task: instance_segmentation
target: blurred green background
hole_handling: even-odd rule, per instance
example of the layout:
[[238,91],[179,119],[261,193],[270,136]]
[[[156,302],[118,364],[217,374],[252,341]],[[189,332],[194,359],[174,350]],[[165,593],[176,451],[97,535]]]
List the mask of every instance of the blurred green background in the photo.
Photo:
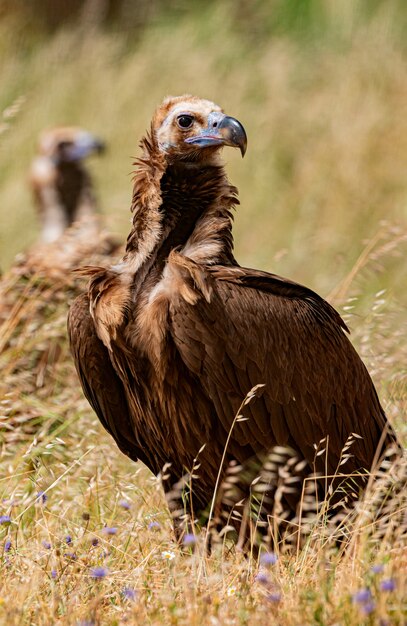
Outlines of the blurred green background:
[[241,204],[236,213],[235,235],[238,260],[244,265],[261,267],[307,284],[326,296],[341,282],[355,264],[370,239],[378,237],[360,263],[359,289],[372,294],[384,287],[406,301],[405,288],[399,289],[406,275],[405,249],[407,210],[407,80],[406,61],[407,3],[403,0],[214,0],[166,2],[162,0],[0,0],[0,114],[4,111],[0,126],[0,268],[7,269],[16,254],[37,240],[38,226],[27,183],[27,172],[40,130],[57,124],[80,125],[101,136],[109,144],[106,156],[89,162],[108,229],[125,237],[129,227],[132,158],[138,154],[138,141],[148,126],[153,111],[165,95],[189,92],[213,100],[244,124],[249,140],[247,156],[242,161],[237,151],[224,150],[230,180],[239,187]]

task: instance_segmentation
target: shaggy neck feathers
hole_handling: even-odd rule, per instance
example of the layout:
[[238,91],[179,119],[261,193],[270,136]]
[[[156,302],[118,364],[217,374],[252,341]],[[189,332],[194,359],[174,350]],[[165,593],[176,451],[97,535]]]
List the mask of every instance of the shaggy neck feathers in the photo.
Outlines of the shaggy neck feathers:
[[218,263],[234,264],[233,254],[232,219],[231,209],[238,201],[236,196],[237,190],[229,184],[223,167],[214,160],[208,163],[199,162],[173,161],[168,163],[165,155],[159,148],[153,131],[140,143],[144,154],[136,161],[137,169],[134,179],[132,207],[133,219],[132,228],[127,240],[126,253],[123,261],[129,271],[133,273],[156,263],[163,265],[171,250],[178,247],[187,255],[197,261],[209,264]]
[[232,218],[232,208],[237,203],[237,190],[229,184],[223,167],[215,162],[210,164],[182,162],[167,163],[165,154],[161,152],[152,132],[140,142],[144,153],[136,162],[137,168],[134,179],[133,199],[131,208],[133,215],[132,228],[127,240],[126,251],[122,262],[108,270],[90,267],[83,269],[81,273],[91,276],[89,287],[90,309],[98,335],[108,349],[112,349],[112,339],[116,341],[118,328],[122,325],[131,302],[138,298],[145,285],[144,298],[148,298],[148,294],[160,279],[171,251],[175,249],[196,263],[207,265],[215,264],[236,265],[233,255]]

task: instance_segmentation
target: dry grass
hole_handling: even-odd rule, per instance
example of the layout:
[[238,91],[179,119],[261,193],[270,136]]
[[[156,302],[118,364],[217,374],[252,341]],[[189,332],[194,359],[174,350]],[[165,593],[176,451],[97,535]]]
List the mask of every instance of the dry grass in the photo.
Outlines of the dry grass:
[[[344,314],[353,331],[353,339],[375,380],[380,397],[404,444],[407,439],[405,272],[407,183],[403,158],[407,145],[405,54],[394,35],[398,17],[392,2],[383,3],[368,24],[358,22],[355,2],[328,3],[331,32],[313,46],[284,36],[260,37],[254,46],[252,34],[230,27],[230,4],[223,2],[172,23],[157,22],[134,44],[116,34],[95,34],[79,41],[77,32],[63,32],[28,51],[5,22],[1,26],[0,63],[3,87],[0,110],[16,102],[0,140],[2,267],[36,237],[35,219],[24,180],[39,129],[57,123],[78,123],[106,136],[111,151],[93,167],[109,227],[123,235],[128,229],[131,156],[156,104],[165,94],[191,91],[218,101],[246,124],[250,150],[244,162],[228,152],[230,178],[239,185],[242,203],[236,222],[238,257],[243,264],[265,268],[301,281],[330,297]],[[223,542],[209,557],[203,549],[204,537],[181,549],[173,541],[172,524],[158,480],[120,454],[82,396],[67,346],[65,326],[68,304],[82,286],[67,273],[25,272],[20,264],[4,276],[0,286],[1,448],[0,515],[11,517],[0,522],[0,622],[9,625],[147,624],[238,625],[404,625],[407,619],[406,584],[407,557],[400,523],[406,519],[405,493],[389,488],[405,480],[406,462],[387,470],[371,487],[352,522],[350,547],[343,555],[327,538],[323,520],[318,520],[304,549],[279,553],[277,562],[267,568]],[[374,525],[369,512],[377,510],[378,500],[386,502],[381,521]],[[365,590],[357,602],[352,594]]]
[[[148,127],[153,109],[167,93],[191,92],[213,99],[244,123],[250,140],[245,160],[230,150],[225,152],[231,181],[239,186],[241,205],[236,216],[237,253],[241,264],[265,268],[291,277],[326,295],[354,265],[366,240],[371,239],[382,219],[405,228],[407,188],[404,156],[407,150],[407,122],[404,110],[407,88],[404,50],[395,34],[406,13],[392,0],[383,2],[367,24],[360,19],[360,1],[328,2],[330,19],[322,39],[297,41],[283,34],[252,39],[243,17],[238,30],[230,19],[237,12],[225,1],[174,20],[158,21],[134,40],[121,33],[80,35],[75,31],[63,31],[30,51],[5,20],[0,29],[10,52],[0,47],[2,86],[0,109],[10,105],[20,95],[25,95],[25,102],[10,131],[1,138],[0,149],[1,223],[0,267],[7,268],[15,254],[36,238],[37,226],[29,194],[24,182],[39,130],[60,123],[83,125],[106,139],[109,149],[104,158],[91,164],[109,230],[125,235],[128,231],[131,188],[131,157],[137,153],[138,140]],[[379,291],[384,286],[397,285],[405,273],[405,264],[387,259],[381,279],[373,276],[367,292]]]
[[[352,520],[348,520],[350,546],[345,552],[336,548],[322,518],[311,525],[311,539],[302,547],[287,553],[281,545],[275,565],[259,564],[254,557],[246,558],[228,543],[220,543],[209,557],[204,551],[205,536],[197,536],[195,544],[180,547],[174,544],[171,521],[158,480],[140,465],[135,465],[120,454],[82,397],[66,344],[65,324],[67,304],[84,285],[75,284],[68,274],[50,278],[27,274],[18,267],[3,279],[0,336],[2,340],[2,436],[0,493],[2,514],[11,518],[0,523],[1,566],[0,621],[9,624],[192,624],[264,624],[271,620],[281,624],[369,624],[378,623],[400,625],[405,622],[405,537],[406,493],[395,488],[406,482],[407,467],[404,459],[376,479]],[[401,376],[399,359],[407,344],[396,335],[384,337],[388,357],[380,370],[384,391],[389,384],[393,416],[404,439],[406,433],[397,413],[406,401],[406,392],[392,382]],[[362,346],[374,340],[379,327],[381,333],[394,332],[381,322],[388,303],[383,297],[364,327]],[[375,523],[372,513],[382,505],[381,521]],[[361,592],[362,601],[356,601],[354,594]]]

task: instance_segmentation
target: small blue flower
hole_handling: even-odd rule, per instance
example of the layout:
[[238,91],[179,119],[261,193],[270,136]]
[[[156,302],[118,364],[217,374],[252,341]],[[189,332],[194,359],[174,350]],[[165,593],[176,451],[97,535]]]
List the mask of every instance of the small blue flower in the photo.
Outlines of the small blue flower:
[[371,573],[375,574],[379,574],[383,573],[384,569],[384,565],[382,564],[376,564],[371,567]]
[[264,566],[268,567],[272,566],[276,564],[278,560],[278,558],[276,554],[271,552],[266,552],[268,553],[263,553],[260,558],[260,563]]
[[270,581],[268,574],[265,572],[260,572],[256,575],[255,580],[255,581],[263,585],[267,585]]
[[104,567],[96,567],[91,570],[91,577],[95,579],[103,579],[108,573],[108,569]]
[[116,535],[118,529],[115,527],[104,527],[102,530],[105,534],[110,535]]
[[281,594],[278,592],[272,592],[268,594],[267,593],[266,599],[270,602],[275,603],[279,603],[281,600]]
[[129,502],[127,500],[123,499],[119,501],[119,504],[123,509],[128,510],[132,507],[131,506]]
[[7,539],[5,542],[4,546],[4,550],[5,552],[9,552],[11,548],[11,540]]
[[123,597],[130,601],[135,601],[137,596],[137,592],[132,588],[128,587],[125,587],[122,591],[122,593]]
[[6,515],[1,515],[0,518],[0,524],[7,524],[11,523],[11,520],[10,516]]
[[75,553],[71,553],[71,552],[69,553],[64,553],[64,556],[68,559],[75,561],[77,560],[77,555]]
[[356,604],[360,604],[369,602],[371,599],[371,594],[370,590],[366,588],[367,589],[362,589],[353,594],[352,598],[352,602]]
[[371,601],[369,601],[361,605],[360,610],[366,615],[370,615],[375,609],[375,603]]
[[69,535],[68,534],[65,538],[66,545],[67,543],[68,545],[72,543],[72,537]]
[[390,579],[385,579],[381,581],[380,588],[383,591],[387,592],[391,592],[395,590],[396,588],[396,584],[394,580],[395,579],[388,578]]
[[96,547],[99,543],[99,539],[97,538],[93,538],[91,542],[92,546]]
[[192,546],[196,544],[197,540],[196,536],[192,533],[188,533],[184,536],[183,541],[183,545],[186,546]]
[[43,491],[39,491],[36,498],[40,503],[45,504],[48,499],[48,497]]
[[151,530],[158,530],[162,527],[160,525],[157,521],[153,521],[148,524],[148,529]]
[[48,541],[44,540],[43,542],[42,540],[42,544],[45,549],[51,549],[51,545]]
[[57,572],[54,568],[52,571],[51,569],[51,577],[54,579],[58,578],[57,577]]

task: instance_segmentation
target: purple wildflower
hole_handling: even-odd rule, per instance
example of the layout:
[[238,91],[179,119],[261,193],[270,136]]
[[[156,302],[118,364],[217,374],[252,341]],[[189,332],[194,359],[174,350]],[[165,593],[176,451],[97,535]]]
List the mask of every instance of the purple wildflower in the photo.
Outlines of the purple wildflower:
[[5,542],[4,546],[4,550],[5,552],[9,552],[11,548],[11,540],[7,539]]
[[361,604],[369,602],[371,599],[371,593],[369,589],[365,588],[358,591],[352,596],[352,602],[356,604]]
[[98,566],[100,567],[96,567],[91,570],[91,577],[95,579],[103,579],[108,573],[108,572],[107,568]]
[[51,577],[54,579],[58,578],[57,577],[57,571],[54,569],[52,569],[51,572]]
[[75,561],[77,560],[77,555],[75,553],[69,552],[68,553],[64,553],[64,556],[68,559]]
[[151,530],[159,530],[160,528],[160,524],[156,521],[151,521],[148,525],[148,529]]
[[6,515],[1,515],[0,518],[0,524],[6,524],[11,523],[11,520],[10,516]]
[[43,492],[45,491],[39,491],[37,494],[37,498],[36,496],[37,501],[43,504],[45,504],[48,499],[48,496]]
[[127,500],[123,499],[119,501],[119,504],[123,509],[128,510],[132,507],[131,506],[129,502]]
[[129,587],[125,587],[122,591],[122,593],[123,597],[130,601],[135,601],[136,599],[137,593],[134,589]]
[[366,615],[370,615],[375,609],[375,603],[371,601],[370,601],[361,605],[360,610]]
[[184,536],[183,541],[183,545],[189,547],[187,546],[191,546],[195,545],[197,540],[195,535],[192,533],[188,533]]
[[381,581],[380,587],[381,591],[390,592],[394,591],[396,587],[396,583],[395,583],[394,579],[388,578],[390,579],[385,579]]
[[384,565],[382,564],[376,564],[371,567],[371,573],[375,574],[379,574],[383,573],[384,569]]
[[266,552],[268,553],[263,553],[260,558],[260,563],[264,566],[269,567],[276,564],[278,559],[278,558],[276,554],[271,552]]
[[47,542],[49,541],[44,540],[43,542],[42,540],[42,544],[44,548],[48,550],[49,549],[51,549],[51,543]]
[[279,603],[281,600],[281,594],[278,592],[272,592],[268,594],[267,593],[266,599],[270,602],[275,603]]
[[259,571],[255,578],[255,581],[263,585],[267,585],[270,581],[268,574],[265,572]]
[[67,543],[68,545],[72,543],[72,537],[69,535],[68,534],[65,538],[66,545]]
[[93,538],[91,542],[92,546],[96,547],[99,543],[99,539],[97,538]]
[[116,535],[118,529],[115,527],[105,527],[102,529],[105,534],[110,535]]

